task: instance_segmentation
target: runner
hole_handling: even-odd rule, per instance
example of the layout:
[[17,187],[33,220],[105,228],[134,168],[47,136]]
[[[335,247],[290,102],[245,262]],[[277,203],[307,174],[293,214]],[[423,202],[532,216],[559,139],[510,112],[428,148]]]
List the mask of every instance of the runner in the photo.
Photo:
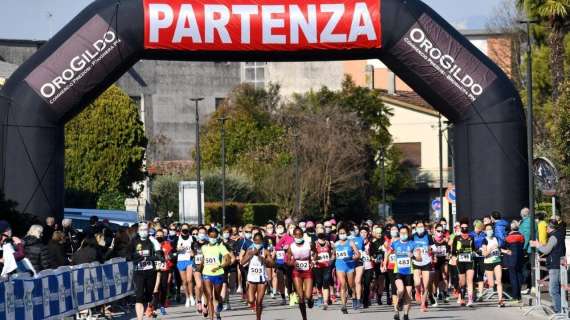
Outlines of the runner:
[[242,293],[242,300],[247,300],[247,279],[248,265],[241,262],[243,259],[248,248],[253,244],[252,240],[253,234],[253,227],[250,223],[243,228],[243,238],[238,241],[236,245],[239,247],[239,259],[240,263],[239,266],[241,277],[240,288],[238,288],[238,293]]
[[253,237],[253,243],[248,249],[245,254],[242,263],[248,266],[248,302],[256,314],[256,319],[261,320],[263,301],[268,281],[267,273],[268,267],[274,265],[274,262],[269,251],[269,250],[264,249],[264,239],[260,232]]
[[434,265],[435,273],[435,286],[434,284],[435,290],[439,290],[438,299],[446,303],[449,301],[447,292],[449,284],[448,279],[449,274],[448,270],[449,250],[448,240],[445,236],[445,229],[441,224],[437,224],[435,228],[435,234],[433,239],[434,243],[432,248],[435,258],[435,267]]
[[231,310],[230,299],[229,301],[230,289],[230,282],[232,278],[232,275],[234,275],[234,281],[237,277],[237,260],[235,254],[234,255],[235,241],[231,237],[232,227],[227,226],[223,229],[222,238],[222,243],[231,254],[231,258],[230,266],[226,267],[224,271],[225,278],[221,294],[224,299],[224,311]]
[[364,269],[363,255],[364,251],[364,239],[360,235],[360,231],[359,227],[355,225],[350,232],[349,240],[353,241],[360,254],[360,259],[356,260],[355,273],[355,287],[352,293],[353,296],[352,303],[353,310],[361,309],[362,303],[363,281]]
[[206,300],[204,306],[205,309],[204,316],[210,315],[210,319],[214,320],[214,312],[218,320],[221,319],[221,313],[223,309],[223,299],[221,296],[221,290],[225,278],[223,269],[231,264],[231,254],[223,244],[219,243],[219,234],[217,228],[210,228],[208,231],[208,243],[201,247],[203,256],[202,270],[204,292]]
[[388,288],[391,288],[388,295],[388,305],[393,304],[398,305],[397,290],[395,283],[395,275],[396,255],[392,249],[391,250],[392,243],[396,242],[399,238],[399,230],[397,226],[391,225],[389,233],[386,237],[385,240],[383,249],[385,253],[382,268],[383,272],[387,273],[387,278]]
[[290,245],[294,242],[294,238],[285,232],[285,224],[281,222],[277,226],[277,243],[273,254],[273,258],[276,263],[276,267],[278,283],[278,287],[281,295],[282,300],[281,304],[286,306],[286,294],[288,294],[290,299],[293,291],[292,287],[291,270],[286,263],[286,253]]
[[411,306],[412,296],[412,289],[414,282],[412,264],[412,260],[416,260],[421,261],[422,258],[420,254],[414,255],[415,244],[411,241],[409,239],[410,230],[406,226],[400,227],[399,234],[400,238],[392,242],[389,254],[395,254],[395,267],[394,271],[395,277],[395,283],[397,290],[397,301],[399,302],[394,304],[395,313],[394,318],[396,320],[400,320],[400,310],[403,306],[404,316],[403,320],[408,320]]
[[181,228],[181,233],[178,238],[176,246],[177,256],[177,269],[179,270],[181,281],[181,287],[184,287],[184,291],[186,298],[185,307],[188,308],[195,305],[195,302],[193,288],[193,253],[192,249],[193,245],[193,239],[190,235],[189,224],[183,224]]
[[172,258],[174,257],[171,243],[165,239],[164,232],[162,229],[156,230],[155,237],[156,241],[160,244],[161,249],[164,256],[163,261],[156,261],[157,274],[157,281],[153,297],[153,303],[155,311],[159,309],[162,316],[166,316],[166,305],[168,288],[171,278],[170,270],[174,265]]
[[419,251],[420,259],[414,259],[413,263],[414,267],[413,269],[415,289],[415,295],[416,301],[420,303],[422,313],[423,312],[427,312],[427,305],[428,297],[431,298],[431,278],[430,276],[433,270],[432,251],[433,239],[427,232],[425,228],[425,223],[422,221],[416,221],[416,233],[413,237],[413,241],[415,245],[415,251]]
[[501,254],[503,250],[500,246],[499,241],[494,235],[493,225],[486,225],[485,228],[486,238],[483,240],[482,251],[484,258],[485,273],[489,289],[493,290],[496,283],[498,298],[498,307],[504,307],[505,305],[503,298],[502,271]]
[[[275,250],[275,247],[277,243],[274,224],[271,222],[267,224],[266,223],[265,232],[264,245],[271,255],[272,255]],[[270,294],[271,298],[275,298],[277,294],[278,282],[276,269],[274,264],[267,267],[267,276],[268,280],[267,283],[270,288]]]
[[473,289],[474,269],[473,254],[475,250],[474,240],[469,234],[468,221],[464,220],[460,224],[461,235],[455,237],[451,248],[453,257],[457,260],[457,269],[459,276],[459,286],[460,290],[458,300],[458,304],[465,306],[464,296],[465,298],[465,287],[467,287],[468,300],[467,304],[468,308],[473,306]]
[[195,288],[196,305],[196,309],[197,313],[202,314],[207,314],[207,310],[203,306],[203,280],[201,271],[203,267],[203,254],[202,249],[208,242],[208,236],[205,227],[202,226],[195,230],[197,236],[195,240],[192,244],[192,250],[194,254],[193,264]]
[[[384,258],[385,252],[384,248],[385,240],[381,227],[375,226],[373,230],[373,238],[371,244],[371,258],[374,260],[375,290],[377,302],[378,305],[382,305],[382,297],[385,289],[386,279],[386,273],[382,269]],[[390,300],[389,294],[387,294],[387,299]]]
[[363,308],[367,309],[370,305],[370,291],[374,275],[374,262],[371,258],[372,250],[372,245],[370,239],[369,230],[367,226],[360,229],[360,236],[364,242],[364,249],[360,252],[364,270],[362,280],[362,289],[361,300],[359,303]]
[[298,298],[299,307],[303,320],[307,320],[306,307],[313,308],[313,303],[312,295],[313,293],[313,274],[312,269],[313,261],[315,261],[315,250],[310,242],[306,241],[304,238],[304,233],[301,228],[297,227],[294,230],[295,243],[290,246],[287,252],[288,263],[293,268],[292,277],[295,288]]
[[482,301],[484,289],[485,271],[484,256],[483,258],[482,247],[483,243],[486,237],[486,233],[484,231],[484,227],[483,222],[479,220],[473,221],[474,231],[470,233],[474,240],[475,251],[473,256],[474,268],[474,282],[477,286],[477,301]]
[[349,287],[353,292],[355,288],[354,282],[356,262],[360,257],[360,253],[353,240],[348,240],[347,227],[341,225],[337,230],[339,239],[335,244],[335,261],[337,280],[340,288],[341,302],[342,306],[341,309],[342,313],[346,314],[348,313],[346,305],[347,301],[347,292]]
[[334,261],[334,254],[332,246],[330,242],[326,240],[326,236],[324,228],[321,226],[317,228],[317,237],[318,239],[315,244],[315,248],[317,255],[316,263],[313,272],[316,286],[318,290],[319,297],[317,305],[320,306],[323,310],[327,310],[329,298],[329,289],[331,285],[332,271],[331,269],[332,261]]

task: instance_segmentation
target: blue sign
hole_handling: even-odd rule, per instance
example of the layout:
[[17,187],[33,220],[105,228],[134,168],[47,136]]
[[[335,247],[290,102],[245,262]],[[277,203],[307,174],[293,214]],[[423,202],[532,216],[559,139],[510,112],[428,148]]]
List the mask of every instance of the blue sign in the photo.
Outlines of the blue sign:
[[456,192],[455,187],[451,187],[447,189],[446,194],[446,198],[448,202],[454,204],[456,201]]
[[432,208],[434,212],[440,212],[441,210],[441,202],[439,198],[437,199],[432,200],[431,205]]

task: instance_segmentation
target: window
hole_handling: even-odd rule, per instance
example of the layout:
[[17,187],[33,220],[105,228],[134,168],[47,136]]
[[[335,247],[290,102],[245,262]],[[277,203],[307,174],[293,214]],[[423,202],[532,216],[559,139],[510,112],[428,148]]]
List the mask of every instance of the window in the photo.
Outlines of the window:
[[246,62],[242,64],[242,82],[251,84],[257,88],[263,88],[265,85],[265,72],[266,62]]
[[407,166],[419,168],[421,167],[421,142],[415,142],[413,143],[393,143],[394,147],[402,153],[402,158],[401,163]]
[[217,109],[224,103],[225,99],[226,98],[220,97],[216,97],[215,100],[215,110],[219,110]]

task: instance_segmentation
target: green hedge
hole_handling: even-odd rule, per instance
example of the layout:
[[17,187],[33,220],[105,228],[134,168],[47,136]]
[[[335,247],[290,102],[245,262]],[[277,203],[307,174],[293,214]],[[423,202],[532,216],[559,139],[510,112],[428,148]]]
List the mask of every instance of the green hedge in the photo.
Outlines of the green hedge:
[[[226,224],[233,225],[241,225],[245,204],[237,202],[226,202]],[[205,202],[205,222],[209,224],[213,222],[222,223],[222,202]]]
[[245,206],[243,214],[243,223],[246,224],[250,223],[256,225],[264,225],[270,220],[275,221],[279,210],[279,208],[276,204],[258,203],[250,203]]

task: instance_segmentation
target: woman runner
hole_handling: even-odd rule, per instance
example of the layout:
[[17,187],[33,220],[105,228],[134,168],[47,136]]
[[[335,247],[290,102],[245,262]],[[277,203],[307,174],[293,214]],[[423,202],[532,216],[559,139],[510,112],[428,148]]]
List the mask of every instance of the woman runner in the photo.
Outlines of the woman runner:
[[196,309],[197,313],[207,314],[207,309],[204,308],[202,303],[203,289],[202,272],[203,256],[202,249],[208,242],[208,237],[207,232],[205,227],[200,227],[197,231],[197,239],[192,244],[193,251],[194,255],[193,267],[194,273],[195,291],[196,303]]
[[354,293],[355,287],[355,272],[356,262],[360,257],[360,253],[353,241],[348,240],[347,229],[345,226],[339,226],[338,231],[338,240],[335,244],[335,261],[337,280],[340,287],[341,302],[342,306],[341,309],[342,313],[346,314],[348,313],[346,305],[347,301],[347,285]]
[[221,296],[221,291],[224,280],[224,268],[229,266],[231,263],[231,255],[224,244],[219,243],[219,235],[218,230],[214,228],[210,228],[208,231],[208,243],[202,247],[203,261],[201,270],[203,279],[204,294],[206,299],[204,316],[210,314],[210,319],[214,320],[214,310],[217,320],[222,319],[220,314],[223,308],[223,299]]
[[269,267],[274,265],[274,262],[269,251],[269,250],[264,249],[264,240],[261,233],[257,233],[253,238],[253,243],[247,251],[242,262],[243,264],[248,265],[247,282],[248,280],[248,301],[255,311],[257,320],[261,320],[263,300],[268,282],[267,271]]
[[405,226],[400,228],[399,232],[400,236],[399,240],[392,242],[389,254],[395,254],[395,267],[394,271],[395,275],[395,283],[397,290],[397,297],[398,303],[394,304],[395,313],[394,318],[396,320],[400,320],[400,308],[403,307],[404,315],[404,320],[408,320],[412,297],[412,287],[414,283],[412,268],[412,260],[419,258],[421,260],[421,256],[414,256],[413,251],[414,253],[415,246],[413,242],[409,240],[409,229]]
[[503,299],[502,270],[501,256],[502,250],[499,244],[499,240],[494,235],[493,225],[485,225],[486,238],[483,240],[482,251],[484,258],[485,273],[489,288],[493,290],[495,284],[496,284],[498,297],[499,300],[498,305],[500,308],[505,306]]
[[190,229],[188,224],[183,224],[181,228],[181,233],[177,240],[176,248],[177,254],[177,268],[179,271],[181,279],[181,285],[184,289],[186,297],[185,307],[188,308],[195,305],[195,302],[193,288],[193,258],[194,254],[192,249],[193,245],[193,239],[190,235]]
[[315,267],[313,271],[316,286],[319,292],[320,296],[317,304],[320,305],[323,310],[327,310],[329,298],[329,288],[331,284],[331,261],[334,261],[334,254],[332,246],[330,242],[326,240],[326,235],[323,227],[317,227],[317,236],[318,240],[315,244],[315,248],[317,256]]
[[290,246],[287,255],[289,264],[293,269],[292,275],[293,281],[298,298],[300,311],[303,320],[307,320],[306,307],[313,308],[313,302],[312,296],[313,290],[313,280],[312,265],[315,260],[314,254],[315,250],[310,242],[304,239],[304,234],[301,228],[298,227],[294,229],[293,234],[296,242]]
[[457,261],[457,269],[459,276],[459,285],[460,291],[459,293],[458,304],[465,305],[464,297],[465,295],[465,287],[467,287],[468,300],[467,305],[469,307],[473,306],[473,291],[474,269],[473,254],[475,251],[475,246],[473,237],[469,235],[469,226],[468,221],[462,221],[460,225],[461,234],[459,236],[455,236],[452,246],[452,255]]

